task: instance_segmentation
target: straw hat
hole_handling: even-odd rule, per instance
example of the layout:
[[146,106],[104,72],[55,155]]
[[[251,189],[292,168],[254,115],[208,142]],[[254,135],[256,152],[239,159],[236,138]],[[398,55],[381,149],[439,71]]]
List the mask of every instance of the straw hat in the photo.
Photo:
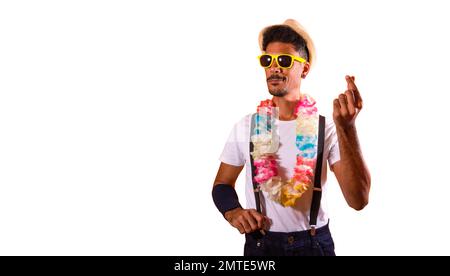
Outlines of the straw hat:
[[308,63],[309,61],[311,68],[315,62],[316,58],[316,54],[315,47],[313,41],[310,36],[302,25],[295,20],[293,19],[288,19],[282,24],[280,24],[268,26],[264,28],[260,31],[258,39],[259,41],[259,46],[261,50],[262,51],[263,51],[262,47],[263,41],[263,35],[265,31],[269,28],[273,26],[287,26],[291,28],[297,33],[305,40],[307,49],[308,49],[309,54],[309,58]]

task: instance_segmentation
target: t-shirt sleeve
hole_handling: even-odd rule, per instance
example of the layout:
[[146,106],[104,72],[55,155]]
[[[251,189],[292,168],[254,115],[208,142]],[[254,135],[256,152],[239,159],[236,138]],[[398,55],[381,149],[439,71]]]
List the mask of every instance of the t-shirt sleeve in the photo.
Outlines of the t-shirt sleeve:
[[241,128],[239,123],[234,125],[234,126],[226,142],[221,155],[220,154],[219,160],[224,163],[235,166],[241,166],[245,164],[245,158],[240,146],[243,142],[242,135],[243,134],[239,132]]
[[329,140],[330,138],[330,146],[328,158],[328,162],[330,167],[335,163],[340,160],[340,153],[338,139],[335,126],[334,123],[330,122],[329,127],[330,135]]

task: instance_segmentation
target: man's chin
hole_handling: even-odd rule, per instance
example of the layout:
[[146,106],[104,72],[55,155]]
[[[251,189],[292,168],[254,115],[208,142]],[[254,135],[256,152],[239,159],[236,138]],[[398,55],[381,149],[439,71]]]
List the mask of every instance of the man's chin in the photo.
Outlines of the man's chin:
[[288,94],[288,91],[284,89],[276,89],[278,90],[269,89],[269,93],[273,96],[278,97],[283,97]]

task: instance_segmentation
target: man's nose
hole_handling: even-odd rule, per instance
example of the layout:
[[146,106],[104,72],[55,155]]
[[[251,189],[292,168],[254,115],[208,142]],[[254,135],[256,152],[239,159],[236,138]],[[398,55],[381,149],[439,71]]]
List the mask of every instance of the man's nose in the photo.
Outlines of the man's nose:
[[278,66],[278,64],[276,60],[273,60],[273,62],[270,68],[269,69],[271,73],[282,73],[282,69]]

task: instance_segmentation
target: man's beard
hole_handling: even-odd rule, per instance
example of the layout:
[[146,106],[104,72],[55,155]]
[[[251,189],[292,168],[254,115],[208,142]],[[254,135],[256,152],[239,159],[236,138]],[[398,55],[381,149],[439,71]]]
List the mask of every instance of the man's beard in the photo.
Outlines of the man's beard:
[[269,88],[269,93],[274,96],[277,97],[283,97],[288,94],[288,90],[285,88],[280,88],[278,89],[274,89],[270,90]]
[[[274,96],[279,97],[283,97],[288,94],[288,90],[285,88],[281,88],[274,88],[270,89],[269,87],[269,93]],[[268,82],[271,80],[279,80],[283,81],[283,84],[286,80],[286,77],[285,77],[281,75],[273,74],[275,75],[271,75],[268,79],[267,77],[267,82]],[[269,83],[268,84],[268,86],[270,86]]]

